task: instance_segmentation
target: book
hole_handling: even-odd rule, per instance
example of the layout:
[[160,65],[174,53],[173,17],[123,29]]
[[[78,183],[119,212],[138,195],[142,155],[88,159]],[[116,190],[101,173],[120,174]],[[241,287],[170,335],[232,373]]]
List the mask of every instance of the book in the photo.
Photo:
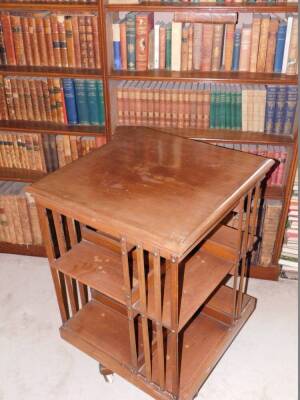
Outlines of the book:
[[285,43],[286,36],[287,24],[285,21],[281,21],[278,29],[276,41],[275,59],[274,62],[274,72],[281,73],[282,67],[283,58]]
[[293,21],[291,33],[290,43],[289,47],[287,60],[286,73],[289,75],[297,74],[298,70],[298,16],[293,15]]
[[265,16],[264,14],[262,17],[260,29],[260,33],[259,44],[257,60],[256,71],[259,72],[263,72],[265,71],[265,67],[267,54],[268,38],[270,22],[270,18],[269,15]]
[[174,71],[180,71],[181,65],[181,45],[182,27],[182,23],[180,22],[174,22],[173,20],[172,24],[171,39],[171,69]]
[[232,64],[232,70],[234,71],[238,71],[239,69],[240,52],[241,36],[241,29],[237,27],[234,33],[234,43],[233,47]]
[[219,71],[221,64],[222,49],[224,30],[224,25],[222,24],[216,24],[212,27],[214,28],[213,37],[212,51],[211,68],[212,71]]
[[287,68],[288,56],[290,44],[292,27],[293,23],[293,16],[291,15],[289,15],[287,19],[286,36],[283,54],[282,64],[281,73],[286,73]]
[[136,66],[136,14],[131,12],[127,14],[126,19],[126,32],[127,54],[127,66],[128,70],[135,70]]
[[210,24],[204,24],[202,30],[202,42],[201,63],[201,71],[210,71],[211,69],[211,64],[212,60],[211,57],[213,42],[214,29],[214,25]]
[[234,37],[235,24],[227,24],[226,27],[225,35],[224,50],[224,70],[226,71],[231,71],[233,53]]
[[121,52],[120,33],[120,23],[118,22],[112,24],[113,39],[113,43],[114,63],[114,69],[117,70],[121,70]]
[[250,64],[250,60],[251,40],[252,28],[250,24],[244,24],[241,31],[241,37],[240,54],[239,71],[249,71]]
[[267,52],[265,66],[265,72],[269,73],[273,72],[275,53],[276,47],[276,37],[278,29],[279,23],[278,19],[276,18],[271,18],[268,35],[267,46]]
[[68,78],[66,78],[61,81],[63,81],[64,95],[66,104],[67,116],[69,125],[70,124],[76,124],[78,123],[78,119],[76,106],[75,93],[74,83],[72,79]]

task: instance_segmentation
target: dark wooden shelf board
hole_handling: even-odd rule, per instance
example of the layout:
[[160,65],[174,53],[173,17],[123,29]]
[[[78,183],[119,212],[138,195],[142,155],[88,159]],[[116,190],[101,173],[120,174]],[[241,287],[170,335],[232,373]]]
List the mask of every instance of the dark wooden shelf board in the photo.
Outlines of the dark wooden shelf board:
[[241,72],[211,71],[207,72],[195,71],[175,71],[161,70],[139,71],[117,71],[111,70],[108,76],[109,79],[118,80],[173,80],[196,81],[212,81],[222,83],[241,83],[264,84],[283,84],[285,85],[290,84],[297,85],[297,75],[291,75],[271,73],[259,73]]
[[11,168],[4,168],[0,167],[0,180],[14,181],[27,182],[34,182],[38,180],[47,175],[47,173],[40,171],[29,170],[25,169]]
[[[187,260],[181,267],[181,271],[179,272],[181,289],[181,303],[179,317],[179,330],[183,328],[188,321],[204,302],[213,291],[232,269],[233,263],[215,256],[205,251],[200,250]],[[162,283],[164,287],[163,291],[162,322],[165,327],[171,328],[171,279],[170,268],[167,268]],[[153,280],[148,283],[148,305],[147,314],[151,319],[155,319],[154,284]],[[139,301],[133,306],[137,311],[141,311]]]
[[253,4],[249,3],[232,3],[228,4],[224,3],[192,3],[182,2],[178,3],[166,2],[160,2],[156,1],[152,2],[143,1],[138,4],[106,4],[105,7],[108,11],[159,11],[163,12],[178,11],[182,10],[186,11],[190,10],[197,11],[206,11],[211,13],[226,12],[243,12],[247,13],[260,12],[270,13],[285,12],[297,12],[297,3],[283,3],[271,4],[266,2]]
[[0,74],[5,76],[10,75],[42,77],[60,77],[62,78],[67,77],[76,78],[99,79],[103,79],[103,73],[101,69],[90,69],[68,68],[63,68],[47,66],[41,67],[29,66],[0,65]]
[[0,253],[16,254],[20,255],[33,256],[42,257],[46,257],[46,251],[43,245],[33,245],[15,244],[4,242],[0,242]]
[[37,10],[70,11],[86,12],[89,11],[99,11],[98,4],[91,4],[83,3],[81,4],[77,2],[71,3],[63,3],[59,2],[55,3],[47,3],[43,2],[39,3],[21,2],[14,2],[2,0],[1,2],[1,6],[4,10],[7,9]]
[[52,267],[53,267],[74,278],[94,289],[117,301],[122,304],[126,304],[125,294],[123,290],[123,272],[120,253],[117,253],[105,247],[83,240],[60,258],[52,263]]
[[64,135],[62,134],[73,135],[83,135],[92,136],[105,135],[105,127],[94,126],[78,125],[69,125],[57,124],[49,122],[20,121],[5,121],[1,120],[0,123],[0,131],[13,131],[32,132],[48,134],[57,134]]

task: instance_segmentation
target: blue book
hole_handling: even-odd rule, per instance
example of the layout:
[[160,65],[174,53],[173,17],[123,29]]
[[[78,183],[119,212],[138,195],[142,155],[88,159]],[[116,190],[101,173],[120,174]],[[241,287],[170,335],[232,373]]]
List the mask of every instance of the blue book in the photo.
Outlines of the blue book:
[[283,132],[284,135],[292,135],[295,116],[297,106],[298,94],[298,90],[297,86],[294,86],[290,85],[292,86],[287,86],[286,93],[286,100],[284,113]]
[[99,122],[100,126],[104,126],[105,122],[105,118],[104,103],[103,83],[102,81],[101,81],[96,81],[97,93],[98,98]]
[[90,80],[85,80],[85,88],[88,105],[88,107],[89,123],[92,125],[99,125],[99,120],[98,101],[98,97],[97,92],[96,81],[94,80],[88,79]]
[[269,133],[270,134],[274,132],[275,116],[276,97],[277,93],[278,87],[277,85],[268,85],[267,88],[266,101],[265,122],[265,133]]
[[286,99],[286,86],[284,85],[279,85],[276,97],[275,115],[274,124],[274,133],[277,134],[282,134],[284,121],[284,115]]
[[232,71],[238,71],[239,69],[240,48],[241,42],[241,30],[242,29],[238,28],[235,30],[234,37],[233,55],[232,58]]
[[68,123],[71,124],[78,124],[78,119],[76,106],[75,93],[74,84],[73,79],[67,78],[66,78],[62,80],[63,82],[63,86],[65,102],[67,115]]
[[286,36],[287,24],[285,21],[281,21],[279,25],[279,26],[276,37],[276,45],[274,63],[274,72],[277,73],[281,73],[282,69],[283,57],[285,44]]
[[78,123],[81,124],[88,125],[89,123],[88,98],[85,87],[85,80],[83,79],[74,79],[75,90],[76,102],[78,119]]
[[121,70],[121,53],[120,34],[120,23],[118,22],[113,24],[112,23],[113,39],[113,44],[114,64],[114,69],[117,70]]

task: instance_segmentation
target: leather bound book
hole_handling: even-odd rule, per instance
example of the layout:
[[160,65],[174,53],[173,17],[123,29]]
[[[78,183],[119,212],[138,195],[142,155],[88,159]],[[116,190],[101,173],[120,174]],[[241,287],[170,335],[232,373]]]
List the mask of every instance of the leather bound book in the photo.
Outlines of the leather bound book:
[[165,127],[165,119],[166,105],[165,98],[167,83],[168,83],[167,81],[163,81],[160,87],[159,94],[159,108],[160,106],[159,115],[159,126],[161,127]]
[[77,141],[77,137],[72,135],[69,137],[70,143],[71,153],[72,161],[74,161],[78,159],[79,158],[78,154]]
[[66,42],[67,50],[68,66],[71,67],[75,67],[76,65],[75,55],[74,40],[73,33],[72,16],[66,16],[64,21],[65,25]]
[[10,14],[11,27],[13,36],[14,47],[16,60],[16,64],[19,65],[26,65],[26,61],[25,54],[23,39],[22,33],[21,20],[19,15]]
[[93,33],[92,20],[91,16],[87,16],[85,17],[86,31],[87,49],[88,65],[89,68],[95,68],[95,59],[94,48],[94,44],[93,39],[94,41]]
[[204,129],[208,129],[209,128],[210,114],[210,100],[211,92],[210,87],[211,87],[210,83],[206,83],[204,84],[203,99],[203,127]]
[[[153,93],[154,111],[154,121],[153,125],[155,126],[159,126],[160,124],[160,99],[159,95],[161,88],[162,83],[161,81],[157,81],[153,89]],[[138,106],[136,103],[136,110]]]
[[129,125],[136,125],[135,110],[135,94],[136,86],[138,82],[136,81],[132,81],[128,92],[128,99],[129,117]]
[[171,69],[174,71],[180,71],[181,67],[181,55],[182,27],[182,23],[180,22],[174,22],[173,20],[172,25],[172,29],[171,50]]
[[38,97],[35,82],[34,78],[30,78],[32,79],[29,79],[29,85],[32,102],[34,119],[36,121],[41,121],[41,116],[38,104]]
[[270,18],[269,15],[267,16],[263,16],[261,23],[260,37],[259,42],[258,56],[257,61],[257,66],[256,71],[259,72],[264,72],[265,68],[267,52],[268,42],[268,35],[270,22]]
[[8,120],[9,116],[6,102],[6,98],[4,86],[4,81],[3,76],[0,75],[0,120]]
[[166,65],[166,27],[164,23],[162,23],[160,24],[159,33],[159,69],[165,69]]
[[3,35],[6,51],[7,64],[10,65],[16,65],[16,58],[14,46],[13,36],[11,24],[10,15],[8,12],[2,12],[1,15],[1,21],[3,33]]
[[91,18],[92,27],[93,43],[94,48],[95,66],[97,68],[101,68],[101,64],[100,47],[99,39],[98,22],[98,16],[96,15],[92,15]]
[[26,78],[22,79],[22,81],[21,79],[24,90],[24,94],[25,100],[26,105],[27,117],[29,121],[33,121],[34,120],[34,116],[32,100],[30,88],[29,84],[29,80]]
[[64,16],[62,15],[57,15],[57,22],[59,41],[60,48],[61,62],[63,67],[67,67],[68,65],[68,55],[67,50],[66,33],[65,29]]
[[48,78],[47,80],[49,93],[49,97],[51,109],[52,121],[55,122],[59,122],[58,119],[58,115],[57,111],[56,102],[55,90],[54,85],[53,78]]
[[184,101],[184,128],[189,128],[190,126],[190,94],[192,86],[192,83],[190,82],[186,82],[184,88],[184,95],[183,93]]
[[234,38],[233,56],[232,59],[232,71],[237,71],[239,70],[240,54],[241,34],[241,30],[240,27],[235,29]]
[[203,128],[203,97],[204,83],[200,82],[202,83],[198,83],[197,88],[197,92],[196,97],[197,95],[196,102],[197,106],[196,113],[197,118],[196,121],[196,128],[201,129]]
[[122,70],[127,70],[127,51],[126,32],[126,21],[124,18],[121,22],[120,20],[120,38],[121,56],[121,64]]
[[117,112],[118,117],[117,121],[117,125],[124,125],[123,112],[123,88],[126,83],[126,81],[121,81],[118,86],[117,89],[117,108],[118,114]]
[[33,244],[33,238],[31,224],[29,212],[25,195],[26,194],[22,193],[17,197],[17,202],[19,211],[20,219],[23,235],[24,240],[24,244],[28,244],[29,245]]
[[286,74],[291,75],[297,74],[298,72],[298,17],[299,16],[295,15],[293,17],[293,21],[291,35],[289,50],[288,55]]
[[147,90],[147,109],[148,121],[147,126],[153,126],[154,124],[154,87],[156,82],[151,82]]
[[56,138],[56,143],[58,159],[59,167],[61,168],[66,165],[65,155],[64,150],[64,144],[63,135],[57,135]]
[[126,33],[127,55],[127,69],[131,71],[132,71],[136,69],[136,14],[131,12],[127,14],[126,19]]
[[12,96],[13,100],[13,104],[15,112],[16,119],[18,120],[22,120],[21,106],[20,104],[18,90],[17,83],[17,79],[13,77],[11,78],[10,79]]
[[46,16],[43,18],[43,22],[44,28],[45,38],[47,50],[47,55],[48,65],[51,66],[55,66],[55,59],[54,54],[53,41],[51,25],[51,21],[50,16]]
[[193,32],[194,34],[193,24],[191,24],[189,25],[188,36],[188,64],[187,68],[189,72],[190,71],[193,69]]
[[41,65],[40,58],[40,54],[38,40],[36,22],[36,18],[32,17],[34,16],[30,16],[28,17],[29,31],[31,47],[33,55],[33,62],[35,66],[39,66]]
[[193,42],[193,47],[192,51],[193,55],[192,54],[193,60],[193,69],[196,70],[200,70],[201,64],[203,45],[202,37],[203,29],[203,24],[199,23],[194,23],[196,24],[193,24],[194,29]]
[[25,97],[24,88],[23,89],[22,79],[17,79],[16,81],[18,94],[20,106],[21,112],[21,119],[24,120],[28,120]]
[[49,139],[50,135],[46,134],[43,134],[42,136],[42,140],[44,156],[46,165],[46,172],[52,172],[54,171],[52,163],[52,160],[50,147],[50,143]]
[[1,19],[1,14],[0,17],[0,65],[6,65],[7,63],[6,50],[4,40],[2,24]]
[[136,71],[146,71],[148,66],[149,42],[149,32],[153,27],[153,13],[142,12],[136,15]]
[[276,44],[276,37],[279,25],[279,22],[277,18],[271,18],[270,24],[269,27],[268,38],[267,53],[265,67],[265,72],[269,73],[273,72],[275,54]]
[[292,135],[293,133],[293,127],[295,118],[296,108],[297,108],[298,90],[297,86],[293,86],[291,85],[287,87],[286,101],[285,105],[284,122],[283,130],[282,134],[287,135]]
[[268,85],[267,88],[266,101],[265,122],[265,126],[264,131],[269,134],[274,133],[275,113],[276,100],[278,87],[277,85]]
[[204,24],[203,26],[202,39],[202,46],[201,67],[201,71],[210,71],[211,69],[212,53],[213,39],[214,29],[214,25],[210,24]]
[[123,122],[125,126],[128,126],[129,124],[129,104],[128,100],[129,94],[128,88],[131,83],[130,81],[127,81],[123,87],[122,93],[123,103]]
[[33,54],[31,46],[29,30],[29,25],[27,16],[22,16],[21,19],[22,34],[23,38],[24,49],[26,61],[26,65],[30,66],[34,65],[33,60]]
[[41,66],[45,66],[49,65],[49,61],[47,55],[48,57],[47,47],[45,35],[44,24],[43,20],[45,15],[35,14],[36,22],[36,28],[38,43],[38,47],[40,55],[40,64]]
[[16,120],[16,113],[14,108],[13,97],[11,82],[11,80],[9,77],[5,77],[4,80],[5,99],[6,101],[9,118],[9,119],[14,120]]
[[192,87],[190,91],[190,128],[196,128],[197,114],[197,84],[198,83],[194,82],[192,83]]
[[234,41],[234,37],[235,25],[233,24],[226,24],[226,28],[224,46],[225,55],[224,58],[224,70],[227,71],[231,71],[232,63],[233,51]]
[[246,24],[242,26],[241,39],[240,56],[239,71],[243,71],[245,72],[249,71],[250,65],[250,59],[251,41],[251,37],[252,29],[251,25]]
[[224,25],[222,24],[217,24],[213,25],[213,29],[214,27],[213,39],[211,67],[212,71],[219,71],[220,69],[221,63],[222,49],[224,30]]
[[212,24],[237,23],[237,13],[233,12],[229,13],[224,13],[220,12],[216,13],[205,12],[199,11],[201,12],[195,11],[191,12],[187,11],[187,12],[180,11],[174,13],[174,21],[183,23],[187,22],[196,23],[200,22],[201,23]]
[[184,128],[184,90],[185,86],[184,82],[181,82],[179,86],[178,95],[178,123],[177,127],[180,128]]
[[181,46],[181,71],[187,71],[188,67],[188,41],[189,25],[188,23],[184,23],[182,27]]
[[44,96],[43,92],[42,81],[39,79],[35,79],[35,83],[37,96],[38,100],[38,105],[41,117],[41,121],[47,121],[46,109],[45,107]]
[[85,17],[83,16],[78,16],[78,21],[79,37],[80,45],[81,63],[81,67],[84,68],[88,68],[88,63],[87,46],[86,27]]
[[256,14],[253,15],[252,30],[251,40],[250,61],[250,72],[256,72],[257,70],[257,62],[258,56],[259,42],[261,26],[261,21],[262,19],[260,15]]
[[138,82],[138,83],[135,90],[135,121],[136,125],[141,125],[142,117],[142,113],[141,94],[141,89],[143,82]]
[[166,87],[165,98],[165,126],[167,127],[171,127],[172,119],[172,105],[171,101],[172,101],[171,95],[174,82],[168,82]]
[[71,19],[73,36],[74,45],[75,61],[75,66],[78,68],[82,67],[81,66],[81,62],[80,43],[79,33],[78,20],[78,16],[74,15],[73,15]]
[[42,89],[44,106],[45,106],[46,120],[48,121],[52,121],[51,105],[50,100],[50,95],[47,80],[48,79],[44,78],[40,80]]
[[275,114],[274,133],[277,134],[282,134],[284,124],[285,110],[286,100],[287,90],[287,86],[281,85],[279,85],[278,88],[276,98]]
[[57,15],[52,15],[50,16],[51,22],[52,37],[53,43],[53,48],[54,54],[55,64],[57,67],[61,67],[62,65],[61,53],[60,48],[60,41],[58,27]]

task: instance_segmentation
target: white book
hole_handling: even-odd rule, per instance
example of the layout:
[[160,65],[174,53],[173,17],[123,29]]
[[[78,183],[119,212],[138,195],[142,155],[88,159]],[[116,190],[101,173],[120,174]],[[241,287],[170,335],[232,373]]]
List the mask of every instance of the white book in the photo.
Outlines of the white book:
[[154,69],[159,69],[159,50],[160,52],[159,45],[159,38],[160,24],[159,22],[154,25]]
[[174,22],[173,20],[172,24],[172,28],[171,47],[171,69],[174,71],[180,71],[181,69],[181,52],[182,30],[182,23],[180,22]]
[[282,67],[281,73],[286,73],[287,67],[288,58],[290,42],[291,37],[291,33],[293,21],[293,16],[288,16],[287,26],[286,35],[285,45],[284,50]]

